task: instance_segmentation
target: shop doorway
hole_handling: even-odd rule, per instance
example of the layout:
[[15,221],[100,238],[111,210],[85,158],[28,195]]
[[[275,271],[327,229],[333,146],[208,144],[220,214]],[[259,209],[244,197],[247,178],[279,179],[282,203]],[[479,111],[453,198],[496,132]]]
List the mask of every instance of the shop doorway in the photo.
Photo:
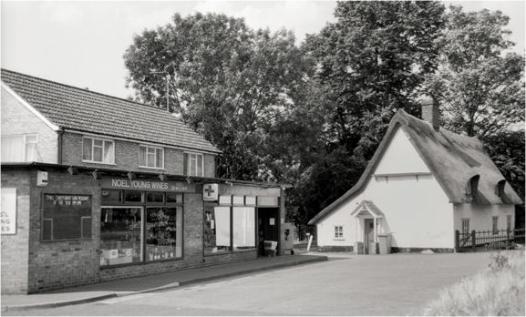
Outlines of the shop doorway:
[[258,254],[261,256],[265,255],[263,241],[267,240],[274,241],[278,242],[278,249],[279,247],[279,208],[257,208],[258,220],[258,226],[257,230],[258,234]]

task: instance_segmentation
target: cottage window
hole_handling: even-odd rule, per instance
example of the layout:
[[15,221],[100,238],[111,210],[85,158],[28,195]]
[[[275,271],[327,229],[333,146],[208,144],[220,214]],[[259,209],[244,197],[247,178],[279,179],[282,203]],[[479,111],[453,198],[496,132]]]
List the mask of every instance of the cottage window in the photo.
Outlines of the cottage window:
[[113,164],[115,163],[114,142],[110,140],[106,140],[89,137],[83,137],[82,160],[85,162],[96,163]]
[[30,162],[39,160],[38,149],[37,151],[38,138],[38,134],[26,134],[24,135],[10,135],[2,136],[1,157],[2,162]]
[[506,222],[507,230],[509,231],[513,229],[512,226],[512,215],[507,215],[506,218]]
[[162,148],[149,146],[141,145],[139,149],[139,167],[148,168],[155,168],[160,169],[164,168],[164,149]]
[[493,234],[498,234],[498,216],[493,216],[492,219],[492,230]]
[[337,239],[343,239],[343,226],[335,226],[334,229],[334,238]]
[[470,219],[468,218],[463,218],[462,221],[462,233],[464,234],[468,234],[470,231]]
[[185,169],[186,175],[190,176],[194,176],[203,177],[204,175],[204,161],[203,156],[202,154],[192,153],[185,153]]
[[73,195],[45,194],[43,206],[42,240],[46,241],[65,240],[87,238],[91,238],[91,197],[86,195]]

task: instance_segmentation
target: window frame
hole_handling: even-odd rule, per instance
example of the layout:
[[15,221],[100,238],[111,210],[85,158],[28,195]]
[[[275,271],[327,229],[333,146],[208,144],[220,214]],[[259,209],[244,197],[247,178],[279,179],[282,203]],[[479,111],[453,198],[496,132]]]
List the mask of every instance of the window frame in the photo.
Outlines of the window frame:
[[335,225],[334,228],[334,240],[344,240],[343,233],[343,225]]
[[493,235],[497,235],[499,231],[498,226],[498,218],[500,217],[496,216],[492,216],[492,233]]
[[[72,241],[90,241],[94,240],[93,229],[93,196],[90,194],[78,194],[62,193],[58,193],[43,192],[41,195],[41,209],[40,213],[41,221],[40,220],[41,226],[39,237],[39,243],[58,243]],[[89,197],[90,205],[90,216],[79,216],[80,224],[79,231],[80,229],[80,236],[77,238],[55,239],[54,236],[54,218],[44,217],[44,200],[46,195],[69,196],[85,196]],[[83,236],[83,226],[82,219],[85,218],[91,218],[91,234],[88,238]],[[44,239],[44,221],[50,221],[51,225],[50,239],[48,240]]]
[[[461,221],[461,232],[464,234],[469,234],[470,232],[470,218],[462,218]],[[464,230],[465,223],[467,223],[467,230]]]
[[[187,158],[186,162],[187,166],[184,166],[186,176],[195,177],[204,177],[205,174],[204,169],[204,154],[202,153],[185,151],[184,154],[186,154]],[[195,171],[195,175],[190,174],[190,169],[191,163],[190,165],[191,155],[195,155],[196,162],[195,167],[196,165]],[[197,175],[198,166],[197,162],[198,162],[197,156],[201,156],[201,175]]]
[[[139,144],[138,161],[138,167],[141,168],[153,169],[162,170],[164,169],[165,161],[165,152],[163,147],[159,147],[145,144]],[[162,155],[162,159],[161,160],[162,165],[161,167],[153,166],[155,167],[148,166],[148,149],[153,149],[154,159],[154,166],[157,162],[157,150],[161,150]],[[145,162],[146,166],[142,165],[141,164],[141,148],[145,148]]]
[[[101,164],[111,165],[115,165],[115,142],[113,139],[101,138],[87,135],[83,135],[82,138],[82,142],[81,161],[86,163]],[[102,150],[102,161],[95,161],[94,158],[94,142],[97,141],[101,141],[102,143],[101,152]],[[106,162],[104,161],[105,153],[105,143],[107,142],[111,142],[112,144],[112,155],[113,161],[111,162]],[[91,140],[91,159],[89,160],[84,159],[84,142],[87,138]]]
[[[23,158],[22,162],[30,162],[28,159],[28,153],[27,149],[28,141],[27,142],[28,137],[35,137],[35,141],[30,143],[35,145],[35,147],[38,151],[39,134],[37,133],[23,133],[21,134],[14,134],[2,135],[2,139],[7,138],[15,138],[20,137],[22,138],[23,146]],[[38,156],[38,153],[35,154]],[[3,140],[2,143],[4,142]]]

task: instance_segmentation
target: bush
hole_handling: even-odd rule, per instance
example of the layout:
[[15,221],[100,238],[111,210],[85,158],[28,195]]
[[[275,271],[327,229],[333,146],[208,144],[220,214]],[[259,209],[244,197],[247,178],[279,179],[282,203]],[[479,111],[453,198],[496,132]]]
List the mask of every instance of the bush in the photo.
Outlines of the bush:
[[438,299],[430,303],[424,311],[424,315],[495,315],[499,316],[506,315],[525,315],[525,270],[524,251],[513,251],[509,252],[498,253],[491,256],[492,261],[489,265],[489,267],[473,276],[465,278],[456,284],[442,291]]

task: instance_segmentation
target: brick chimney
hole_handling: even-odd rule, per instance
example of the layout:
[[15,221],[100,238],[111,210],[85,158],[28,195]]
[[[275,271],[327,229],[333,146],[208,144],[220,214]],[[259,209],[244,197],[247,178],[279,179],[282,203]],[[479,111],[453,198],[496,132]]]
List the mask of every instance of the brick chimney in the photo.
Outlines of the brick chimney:
[[438,104],[434,101],[432,97],[428,95],[425,95],[420,98],[420,102],[422,106],[422,119],[430,123],[437,132],[440,127],[440,115],[439,108]]

